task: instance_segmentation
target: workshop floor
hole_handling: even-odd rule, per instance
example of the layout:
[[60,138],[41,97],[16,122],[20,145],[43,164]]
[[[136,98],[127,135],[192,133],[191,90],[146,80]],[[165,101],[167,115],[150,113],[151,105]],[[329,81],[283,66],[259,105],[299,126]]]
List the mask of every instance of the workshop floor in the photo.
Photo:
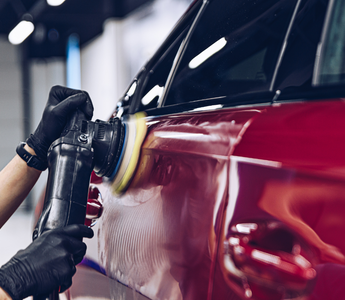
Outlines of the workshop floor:
[[23,209],[19,208],[17,211],[9,220],[0,230],[0,237],[1,245],[0,252],[0,266],[7,262],[18,250],[23,249],[27,247],[31,241],[33,224],[33,213],[28,213]]

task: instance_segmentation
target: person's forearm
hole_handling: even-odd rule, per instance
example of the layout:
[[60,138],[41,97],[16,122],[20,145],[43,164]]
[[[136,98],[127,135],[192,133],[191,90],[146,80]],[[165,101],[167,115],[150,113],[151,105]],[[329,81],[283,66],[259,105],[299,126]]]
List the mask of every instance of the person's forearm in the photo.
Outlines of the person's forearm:
[[[7,165],[0,173],[0,183],[1,181],[0,190],[0,228],[2,227],[23,201],[26,197],[36,182],[40,175],[42,171],[29,167],[17,154]],[[32,154],[35,154],[33,150],[26,145],[25,149]]]
[[0,286],[0,300],[12,300],[12,299],[6,291],[4,291]]

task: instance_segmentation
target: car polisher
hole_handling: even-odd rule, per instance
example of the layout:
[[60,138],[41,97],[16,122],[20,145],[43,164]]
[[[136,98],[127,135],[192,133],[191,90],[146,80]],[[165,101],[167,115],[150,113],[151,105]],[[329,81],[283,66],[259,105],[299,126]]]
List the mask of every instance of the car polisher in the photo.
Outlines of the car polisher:
[[[99,120],[89,121],[81,110],[77,110],[70,119],[60,138],[53,142],[48,151],[48,179],[43,209],[34,230],[33,235],[34,240],[45,231],[73,224],[84,224],[85,219],[90,178],[93,170],[99,177],[107,177],[114,193],[120,194],[124,192],[128,186],[135,171],[139,157],[140,149],[146,135],[145,113],[140,113],[125,117],[121,120],[117,118],[112,118],[107,122]],[[50,294],[49,299],[58,299],[58,291]],[[34,299],[44,299],[47,297],[43,296]]]

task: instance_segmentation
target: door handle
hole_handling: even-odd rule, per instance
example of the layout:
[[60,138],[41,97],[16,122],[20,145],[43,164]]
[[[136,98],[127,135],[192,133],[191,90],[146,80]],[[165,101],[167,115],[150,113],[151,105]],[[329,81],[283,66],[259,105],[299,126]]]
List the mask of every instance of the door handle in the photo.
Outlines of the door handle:
[[296,297],[307,293],[312,285],[316,276],[314,254],[302,238],[295,233],[282,223],[277,221],[261,221],[257,222],[249,222],[233,224],[230,228],[226,236],[224,243],[224,256],[223,260],[224,264],[223,268],[226,272],[227,278],[243,285],[245,298],[264,299],[282,299],[283,297],[290,296]]

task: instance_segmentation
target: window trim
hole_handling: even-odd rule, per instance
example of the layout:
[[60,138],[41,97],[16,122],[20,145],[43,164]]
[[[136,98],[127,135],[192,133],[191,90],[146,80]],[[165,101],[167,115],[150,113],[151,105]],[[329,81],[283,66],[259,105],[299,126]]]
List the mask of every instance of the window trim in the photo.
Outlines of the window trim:
[[162,116],[191,113],[191,112],[195,113],[195,109],[198,109],[200,114],[206,111],[213,111],[206,108],[209,107],[213,107],[218,106],[213,110],[232,108],[241,108],[245,107],[247,108],[261,106],[268,106],[272,104],[272,100],[274,96],[274,93],[270,91],[266,91],[262,92],[257,92],[242,94],[238,96],[221,96],[212,98],[204,99],[170,105],[159,108],[152,108],[145,111],[149,117],[158,116]]
[[167,78],[165,86],[162,94],[158,102],[157,108],[160,108],[164,106],[168,92],[169,92],[172,82],[173,81],[176,74],[177,70],[184,55],[186,49],[193,33],[199,21],[209,2],[208,0],[203,0],[203,2],[201,6],[188,31],[186,36],[182,42],[177,52],[171,69]]
[[183,14],[167,37],[158,49],[149,60],[141,69],[138,74],[135,78],[137,80],[138,84],[137,90],[131,99],[129,104],[127,114],[133,114],[139,111],[142,95],[147,83],[148,79],[148,75],[152,68],[161,58],[171,45],[171,40],[175,40],[181,33],[180,28],[185,26],[185,22],[189,23],[191,19],[194,21],[202,6],[201,2],[207,0],[194,0],[190,5],[184,14]]
[[283,60],[289,37],[293,26],[302,0],[297,0],[294,11],[291,17],[289,25],[286,31],[285,35],[279,55],[276,64],[269,89],[269,91],[273,91],[274,89],[276,79],[279,72],[279,69]]
[[[176,74],[178,68],[184,56],[185,51],[187,48],[194,31],[204,12],[208,3],[210,3],[210,0],[203,0],[203,3],[183,42],[181,44],[180,48],[177,53],[172,67],[167,79],[165,87],[161,96],[158,102],[157,108],[166,107],[165,104],[171,86]],[[302,0],[296,0],[295,6],[292,14],[290,18],[289,24],[285,32],[284,38],[281,44],[281,48],[277,59],[275,62],[275,66],[270,84],[267,92],[271,92],[275,91],[276,95],[272,98],[272,102],[280,96],[280,91],[274,89],[276,79],[279,73],[279,69],[284,57],[285,51],[287,47],[289,37],[299,10]],[[203,99],[194,100],[194,101],[199,101]]]
[[320,86],[320,70],[322,62],[323,57],[322,52],[323,54],[326,42],[326,39],[328,35],[328,34],[331,18],[333,11],[335,0],[329,0],[328,6],[322,31],[321,35],[321,39],[318,45],[316,55],[312,80],[312,86]]

